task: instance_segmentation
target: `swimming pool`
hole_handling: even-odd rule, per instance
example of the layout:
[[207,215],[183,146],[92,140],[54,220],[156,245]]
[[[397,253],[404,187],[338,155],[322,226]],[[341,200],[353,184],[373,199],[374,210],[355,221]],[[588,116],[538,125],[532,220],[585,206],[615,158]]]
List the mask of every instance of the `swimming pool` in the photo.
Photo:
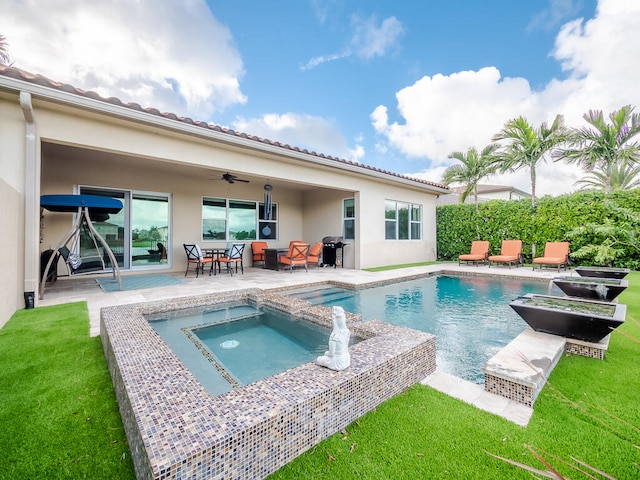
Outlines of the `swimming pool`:
[[[478,384],[484,384],[484,377],[480,369],[487,361],[525,329],[528,325],[508,305],[513,299],[525,293],[549,293],[549,283],[530,280],[474,276],[455,276],[440,275],[358,290],[335,287],[319,287],[296,290],[287,293],[293,297],[306,300],[315,305],[341,306],[347,311],[362,315],[363,321],[378,319],[436,335],[436,361],[438,370]],[[554,294],[563,295],[559,290],[553,290]]]

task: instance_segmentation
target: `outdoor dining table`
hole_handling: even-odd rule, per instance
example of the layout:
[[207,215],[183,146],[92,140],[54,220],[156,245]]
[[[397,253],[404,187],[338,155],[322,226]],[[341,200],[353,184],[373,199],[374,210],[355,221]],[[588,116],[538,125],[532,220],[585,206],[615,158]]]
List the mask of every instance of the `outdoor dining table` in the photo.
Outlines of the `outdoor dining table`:
[[212,267],[214,276],[216,273],[216,263],[218,268],[217,269],[219,274],[221,271],[220,264],[218,260],[220,257],[225,256],[226,248],[204,248],[203,253],[204,257],[209,257],[213,258]]

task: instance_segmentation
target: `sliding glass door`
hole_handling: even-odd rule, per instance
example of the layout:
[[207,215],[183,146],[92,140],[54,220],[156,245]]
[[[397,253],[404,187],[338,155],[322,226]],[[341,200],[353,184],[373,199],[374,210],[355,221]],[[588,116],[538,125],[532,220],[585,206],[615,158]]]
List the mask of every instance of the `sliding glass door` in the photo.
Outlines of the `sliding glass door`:
[[168,197],[157,195],[132,193],[131,206],[131,220],[132,244],[131,253],[132,267],[166,264],[168,260],[169,214],[169,206]]
[[[118,214],[110,214],[108,219],[99,219],[93,222],[99,233],[103,236],[115,255],[120,268],[125,269],[142,269],[167,264],[170,260],[170,199],[168,194],[105,189],[90,187],[80,187],[80,193],[103,196],[117,199],[123,202],[124,207]],[[81,238],[80,244],[82,249],[92,248],[87,239]]]

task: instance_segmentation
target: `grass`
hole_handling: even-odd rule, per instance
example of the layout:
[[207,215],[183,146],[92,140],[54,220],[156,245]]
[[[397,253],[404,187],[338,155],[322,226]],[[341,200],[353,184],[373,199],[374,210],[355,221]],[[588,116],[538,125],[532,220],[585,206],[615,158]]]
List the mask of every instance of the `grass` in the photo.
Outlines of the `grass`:
[[89,325],[86,304],[76,303],[59,306],[18,311],[0,331],[0,447],[3,459],[0,463],[0,479],[19,479],[52,478],[60,479],[135,478],[133,467],[113,389],[99,337],[89,337]]
[[403,264],[386,266],[367,268],[363,269],[364,271],[375,272],[385,271],[398,269],[412,267],[423,266],[446,263],[441,261],[434,261],[432,262],[424,262],[407,264]]
[[[529,445],[572,479],[588,478],[557,461],[554,456],[570,463],[573,456],[620,479],[640,478],[640,404],[637,397],[640,392],[640,325],[635,319],[640,318],[640,271],[629,274],[629,287],[619,299],[628,306],[627,321],[612,334],[610,348],[604,361],[572,356],[562,358],[536,403],[534,414],[528,427],[523,428],[424,386],[417,385],[381,405],[339,433],[330,437],[272,475],[271,480],[289,479],[424,478],[505,479],[532,478],[530,473],[489,455],[494,454],[540,468],[542,464],[532,456]],[[63,306],[19,311],[0,332],[0,447],[3,457],[0,468],[0,478],[88,478],[131,479],[135,478],[110,379],[99,340],[88,336],[89,322],[85,304],[68,304]]]

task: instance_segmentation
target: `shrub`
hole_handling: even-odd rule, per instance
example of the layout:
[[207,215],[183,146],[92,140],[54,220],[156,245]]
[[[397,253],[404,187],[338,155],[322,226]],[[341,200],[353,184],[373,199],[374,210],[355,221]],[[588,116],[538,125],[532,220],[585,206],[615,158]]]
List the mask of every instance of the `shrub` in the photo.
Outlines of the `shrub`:
[[[602,240],[593,235],[574,235],[570,239],[568,233],[588,224],[598,225],[607,222],[619,222],[619,218],[613,214],[604,199],[612,201],[620,207],[640,215],[640,188],[629,191],[619,191],[606,195],[602,192],[591,191],[568,194],[556,197],[546,196],[538,200],[535,207],[531,207],[529,200],[493,200],[480,203],[476,214],[474,204],[462,204],[441,206],[436,209],[438,259],[444,260],[455,260],[461,253],[468,253],[472,240],[490,240],[490,254],[499,254],[502,239],[519,239],[523,241],[523,254],[527,262],[532,261],[534,249],[537,257],[542,254],[546,241],[570,241],[572,253],[591,245],[599,245]],[[634,268],[640,266],[640,251],[631,245],[617,245],[618,250],[615,257],[616,266]],[[586,255],[579,260],[585,264],[597,264],[595,256]]]

